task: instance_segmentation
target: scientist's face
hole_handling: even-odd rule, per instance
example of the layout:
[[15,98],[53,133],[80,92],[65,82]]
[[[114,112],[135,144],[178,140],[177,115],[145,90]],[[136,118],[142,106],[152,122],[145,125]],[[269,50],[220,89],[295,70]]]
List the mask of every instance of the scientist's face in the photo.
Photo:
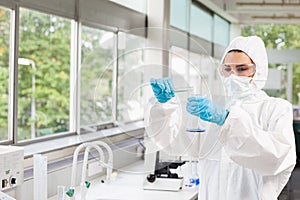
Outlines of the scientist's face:
[[226,77],[231,76],[229,75],[234,74],[238,76],[242,76],[253,77],[255,72],[255,66],[254,62],[250,59],[248,55],[243,52],[236,51],[232,51],[228,53],[227,53],[222,64],[221,65],[222,74]]

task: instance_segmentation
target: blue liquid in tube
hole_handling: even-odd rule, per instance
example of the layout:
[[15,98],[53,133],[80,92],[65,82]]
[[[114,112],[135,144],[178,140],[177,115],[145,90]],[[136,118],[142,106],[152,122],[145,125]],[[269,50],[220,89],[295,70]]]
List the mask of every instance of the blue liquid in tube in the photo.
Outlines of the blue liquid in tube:
[[205,129],[199,128],[195,128],[191,129],[186,129],[187,132],[205,132]]

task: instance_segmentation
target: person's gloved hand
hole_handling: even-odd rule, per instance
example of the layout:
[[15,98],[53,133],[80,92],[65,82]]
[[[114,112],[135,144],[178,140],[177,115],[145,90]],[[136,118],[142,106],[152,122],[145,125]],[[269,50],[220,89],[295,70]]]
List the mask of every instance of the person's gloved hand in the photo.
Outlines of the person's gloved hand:
[[162,78],[158,79],[151,79],[150,82],[151,86],[155,96],[160,103],[164,103],[171,99],[171,98],[175,96],[174,91],[173,83],[172,82],[170,78]]
[[215,123],[219,125],[219,126],[223,125],[226,118],[229,112],[229,111],[222,108],[216,104],[211,101],[211,100],[207,98],[197,97],[189,97],[188,100],[186,107],[187,112],[188,112],[193,115],[200,117],[202,120]]

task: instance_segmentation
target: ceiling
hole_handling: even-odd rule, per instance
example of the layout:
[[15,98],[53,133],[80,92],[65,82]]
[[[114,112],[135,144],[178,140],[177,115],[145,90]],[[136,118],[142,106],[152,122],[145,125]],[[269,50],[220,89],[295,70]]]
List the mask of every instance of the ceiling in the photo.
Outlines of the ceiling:
[[[216,6],[222,11],[229,15],[234,17],[238,23],[247,24],[252,23],[250,24],[257,23],[268,23],[291,24],[300,24],[300,0],[208,0]],[[201,2],[203,0],[198,0]]]

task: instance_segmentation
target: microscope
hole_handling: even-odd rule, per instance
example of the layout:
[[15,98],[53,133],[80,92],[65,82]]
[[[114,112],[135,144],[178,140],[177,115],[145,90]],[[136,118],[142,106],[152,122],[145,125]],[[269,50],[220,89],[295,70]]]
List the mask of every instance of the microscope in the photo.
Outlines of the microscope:
[[184,182],[184,178],[179,168],[187,162],[181,159],[181,156],[177,156],[168,154],[168,152],[163,149],[158,148],[154,141],[146,137],[145,136],[144,143],[146,148],[145,155],[144,169],[145,169],[143,188],[146,190],[156,190],[175,191],[179,191],[183,186]]
[[149,190],[158,190],[177,191],[181,189],[182,189],[184,178],[179,175],[175,172],[172,172],[173,169],[177,169],[180,166],[184,165],[186,161],[172,160],[174,161],[164,161],[159,159],[160,152],[158,151],[152,155],[152,160],[148,154],[148,158],[145,158],[145,165],[150,162],[148,161],[154,161],[155,158],[155,165],[154,165],[152,170],[148,171],[149,173],[146,174],[144,182],[144,189]]

